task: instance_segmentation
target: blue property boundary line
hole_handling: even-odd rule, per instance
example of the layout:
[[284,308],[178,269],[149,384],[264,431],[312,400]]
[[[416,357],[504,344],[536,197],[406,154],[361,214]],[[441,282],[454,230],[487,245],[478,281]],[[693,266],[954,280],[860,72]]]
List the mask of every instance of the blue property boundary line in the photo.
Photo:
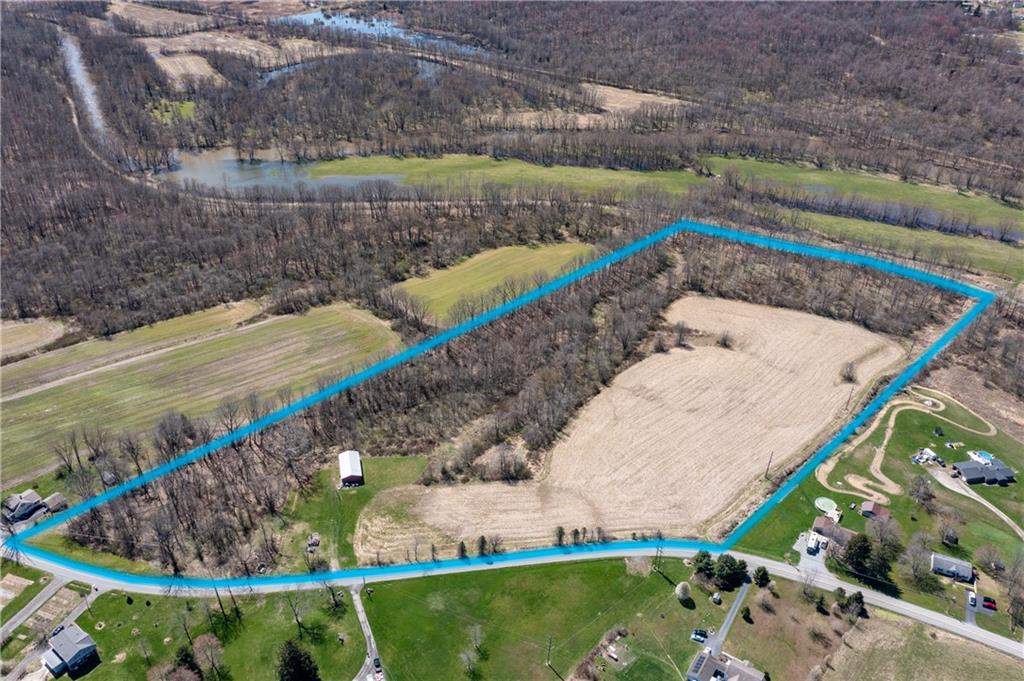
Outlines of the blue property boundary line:
[[[996,299],[996,294],[943,276],[861,254],[685,220],[670,225],[554,279],[533,290],[451,328],[242,427],[221,436],[177,458],[107,490],[8,539],[3,543],[9,550],[99,578],[112,579],[133,585],[166,588],[239,588],[275,586],[291,586],[337,580],[422,574],[431,570],[520,563],[557,556],[600,557],[602,553],[627,549],[640,550],[662,548],[718,552],[731,549],[822,462],[942,351]],[[879,393],[857,415],[808,460],[721,543],[682,539],[611,542],[604,544],[524,550],[483,557],[347,569],[321,573],[217,578],[184,577],[132,574],[85,563],[27,544],[26,540],[53,529],[78,516],[201,459],[252,434],[276,424],[297,413],[413,359],[678,234],[696,234],[834,262],[870,268],[944,289],[975,299],[976,303]]]

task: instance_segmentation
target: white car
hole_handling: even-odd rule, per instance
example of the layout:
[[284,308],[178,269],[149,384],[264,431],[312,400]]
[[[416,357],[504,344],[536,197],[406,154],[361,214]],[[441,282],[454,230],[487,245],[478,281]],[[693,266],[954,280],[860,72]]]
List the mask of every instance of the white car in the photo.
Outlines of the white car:
[[977,597],[976,592],[972,591],[967,592],[968,602],[971,607],[975,607],[977,603]]

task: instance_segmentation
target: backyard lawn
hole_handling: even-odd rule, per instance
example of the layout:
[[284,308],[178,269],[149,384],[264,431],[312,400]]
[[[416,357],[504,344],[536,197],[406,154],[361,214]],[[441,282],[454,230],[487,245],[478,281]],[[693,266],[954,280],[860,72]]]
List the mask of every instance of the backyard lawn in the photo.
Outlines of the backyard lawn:
[[[223,615],[216,599],[202,599],[161,596],[130,595],[115,591],[103,594],[76,622],[96,640],[102,664],[93,674],[110,681],[134,681],[147,678],[147,669],[172,661],[178,648],[188,643],[184,629],[193,640],[214,631],[223,646],[223,655],[219,667],[230,676],[208,677],[250,681],[275,681],[278,650],[286,639],[295,639],[312,653],[324,678],[353,678],[365,659],[365,644],[348,592],[338,591],[343,610],[333,611],[329,594],[324,589],[262,596],[235,596],[241,615],[240,620],[233,616],[231,595],[222,591],[221,598],[227,615]],[[288,599],[292,599],[302,623],[301,638]],[[204,654],[197,652],[196,657],[202,667],[208,667]]]

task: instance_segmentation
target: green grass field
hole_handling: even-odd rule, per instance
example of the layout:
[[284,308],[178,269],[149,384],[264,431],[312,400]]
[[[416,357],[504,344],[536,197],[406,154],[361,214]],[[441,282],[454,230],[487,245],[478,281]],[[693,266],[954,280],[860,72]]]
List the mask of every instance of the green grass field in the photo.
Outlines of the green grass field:
[[[214,631],[223,644],[223,670],[231,676],[209,677],[251,681],[271,681],[277,679],[276,667],[278,651],[285,640],[292,638],[311,651],[324,679],[353,678],[364,660],[366,648],[349,594],[344,594],[345,612],[336,614],[330,610],[330,597],[324,590],[262,596],[236,596],[242,614],[241,621],[224,618],[215,599],[207,600],[125,594],[117,591],[103,594],[76,622],[96,640],[102,663],[92,675],[109,681],[133,681],[146,678],[147,669],[172,661],[176,650],[187,643],[183,622],[193,639]],[[287,597],[295,597],[305,630],[302,639],[298,639],[298,632]],[[222,591],[221,598],[230,614],[230,595]],[[339,634],[346,636],[344,644],[337,639]],[[201,665],[205,666],[202,656],[196,655]]]
[[189,119],[193,118],[195,113],[195,102],[187,100],[174,100],[162,99],[152,108],[152,115],[163,123],[168,124],[172,123],[176,118]]
[[733,168],[742,176],[752,176],[756,179],[773,181],[782,184],[818,189],[825,188],[844,193],[855,194],[874,201],[915,205],[944,212],[972,216],[977,224],[996,226],[1005,221],[1013,222],[1019,228],[1024,228],[1024,211],[986,196],[964,194],[948,188],[904,182],[891,178],[862,172],[823,170],[803,166],[740,158],[710,157],[708,163],[714,173],[721,174],[728,168]]
[[566,243],[554,245],[534,247],[516,246],[503,247],[481,253],[449,268],[435,271],[424,277],[411,278],[400,284],[399,288],[412,295],[423,298],[428,302],[431,314],[441,323],[446,321],[450,310],[460,298],[488,292],[510,278],[529,276],[536,272],[542,272],[549,277],[577,258],[589,255],[593,248],[588,244]]
[[[966,458],[966,449],[984,449],[995,453],[1016,469],[1024,468],[1024,446],[1002,433],[989,437],[973,434],[925,413],[904,411],[899,416],[882,465],[882,472],[905,489],[915,475],[928,475],[924,468],[911,462],[910,457],[921,447],[930,447],[951,464]],[[863,498],[850,494],[841,494],[825,489],[813,476],[806,479],[742,540],[736,549],[776,558],[786,557],[800,532],[806,530],[818,514],[813,505],[814,498],[825,496],[835,500],[844,513],[842,525],[854,531],[864,531],[866,519],[849,508],[850,502],[859,505]],[[1003,521],[977,502],[932,483],[936,505],[956,509],[964,520],[959,529],[959,546],[947,547],[935,542],[934,550],[971,561],[974,553],[981,545],[992,544],[1007,558],[1020,548],[1020,540]],[[963,616],[963,588],[938,581],[925,591],[915,586],[901,568],[894,564],[889,587],[907,601],[957,617]],[[904,544],[916,531],[926,531],[938,537],[941,519],[919,507],[906,494],[892,497],[889,506],[893,518],[901,527]],[[842,453],[828,480],[834,485],[850,472],[872,479],[868,468],[871,457],[884,436],[884,427],[880,427],[854,451]],[[1006,487],[973,486],[976,490],[1011,517],[1022,517],[1020,483]],[[1010,626],[1003,612],[990,623],[990,628],[1005,634]],[[943,445],[947,440],[962,441],[967,445],[958,454]],[[950,418],[962,417],[962,409],[949,409]],[[940,425],[946,435],[937,438],[932,430]],[[994,593],[982,584],[981,593]],[[969,426],[978,423],[972,414]]]
[[[182,347],[177,347],[104,371],[72,376],[68,381],[4,403],[2,417],[3,475],[8,479],[38,473],[55,464],[51,448],[64,432],[74,428],[101,426],[114,433],[125,430],[146,431],[168,410],[182,410],[196,417],[212,414],[222,399],[229,396],[243,397],[253,391],[269,395],[279,390],[304,391],[313,387],[318,376],[347,374],[378,355],[394,352],[401,345],[398,337],[384,322],[345,303],[316,308],[303,315],[277,317]],[[156,331],[146,329],[127,333],[111,342],[127,346],[132,344],[131,334],[142,334],[146,344]],[[77,350],[76,357],[100,350],[100,345]],[[23,375],[21,381],[32,382]]]
[[334,175],[402,175],[402,184],[415,185],[461,184],[465,182],[472,186],[488,183],[507,185],[562,185],[581,192],[613,191],[617,193],[628,193],[644,186],[654,186],[672,194],[685,194],[691,187],[704,183],[704,179],[687,170],[649,172],[568,166],[544,166],[513,159],[497,160],[489,156],[453,154],[437,158],[410,158],[402,159],[386,156],[356,157],[314,163],[310,167],[310,176],[316,178]]
[[158,569],[144,562],[130,560],[109,552],[93,550],[74,541],[63,535],[60,530],[53,530],[28,540],[30,544],[83,563],[112,569],[132,574],[162,574]]
[[481,638],[477,678],[549,680],[557,677],[545,665],[548,635],[554,636],[551,660],[558,677],[567,678],[589,650],[612,628],[622,626],[631,632],[616,648],[627,647],[633,662],[610,677],[621,681],[678,679],[700,647],[688,639],[693,627],[718,628],[734,595],[725,592],[723,606],[714,606],[694,584],[694,609],[683,608],[673,595],[674,584],[692,576],[681,561],[664,560],[665,578],[655,573],[645,576],[628,572],[622,559],[500,570],[376,584],[372,596],[363,596],[389,680],[446,681],[467,677],[459,659],[462,652],[472,650],[471,627],[480,626]]
[[4,558],[0,558],[0,578],[9,573],[26,579],[33,580],[32,584],[28,585],[16,596],[2,608],[0,608],[0,625],[19,611],[35,597],[44,587],[50,578],[48,574],[30,567],[24,566]]
[[986,238],[957,236],[930,230],[918,230],[850,218],[838,217],[802,211],[796,211],[797,215],[813,230],[832,238],[872,247],[877,246],[903,255],[920,257],[942,263],[958,263],[966,259],[974,269],[1008,277],[1016,281],[1024,280],[1024,249]]
[[356,561],[353,546],[353,538],[359,514],[378,492],[389,488],[415,482],[426,466],[426,457],[397,457],[363,458],[362,462],[366,484],[357,488],[337,489],[337,465],[323,469],[318,477],[316,491],[307,497],[295,499],[290,503],[284,517],[284,528],[289,536],[282,549],[283,571],[294,572],[304,567],[303,555],[308,534],[315,531],[321,535],[320,554],[336,561],[339,567],[354,566]]

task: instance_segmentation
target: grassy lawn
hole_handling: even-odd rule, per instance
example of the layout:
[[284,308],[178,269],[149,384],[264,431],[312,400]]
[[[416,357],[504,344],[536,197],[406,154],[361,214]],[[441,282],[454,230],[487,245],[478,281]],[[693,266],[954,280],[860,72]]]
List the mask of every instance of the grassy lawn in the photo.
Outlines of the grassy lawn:
[[389,678],[397,681],[465,678],[459,654],[472,649],[471,628],[480,626],[481,638],[477,678],[550,679],[555,677],[545,666],[548,636],[554,636],[551,663],[560,678],[567,678],[588,651],[613,627],[625,627],[630,634],[615,647],[628,649],[636,660],[607,679],[678,679],[700,646],[688,640],[692,627],[718,628],[733,597],[727,592],[722,606],[715,606],[695,587],[693,610],[682,607],[673,594],[674,583],[690,578],[690,571],[679,561],[664,561],[666,575],[630,573],[621,559],[570,564],[496,570],[469,574],[375,584],[373,595],[363,596]]
[[153,109],[152,113],[155,118],[166,124],[172,123],[176,118],[187,119],[193,118],[195,111],[195,102],[186,100],[175,100],[161,99]]
[[[330,599],[326,591],[304,591],[293,594],[236,597],[242,614],[240,622],[231,616],[231,601],[227,593],[221,593],[229,618],[222,615],[216,600],[131,595],[118,592],[104,593],[78,620],[78,624],[96,640],[102,663],[97,671],[101,678],[115,681],[145,679],[148,668],[172,661],[177,648],[188,643],[184,631],[186,625],[193,639],[213,631],[223,643],[223,668],[235,680],[270,681],[277,678],[276,665],[279,648],[286,639],[299,637],[286,597],[296,598],[305,631],[300,643],[311,651],[324,678],[353,678],[365,658],[365,645],[348,593],[344,594],[345,612],[337,615],[329,610]],[[346,638],[344,645],[338,639],[339,633]],[[196,655],[201,665],[205,666],[202,656]]]
[[0,624],[18,612],[34,598],[44,587],[48,583],[50,576],[42,571],[27,567],[0,557],[0,578],[9,573],[25,579],[33,580],[32,584],[27,585],[21,592],[7,603],[0,611]]
[[358,488],[337,489],[337,466],[326,467],[319,475],[317,491],[307,497],[294,499],[289,505],[285,520],[288,536],[281,551],[284,568],[289,572],[301,571],[305,566],[303,558],[308,534],[315,531],[321,535],[320,554],[338,567],[354,566],[356,561],[353,546],[354,532],[360,512],[378,492],[396,486],[415,482],[426,466],[427,457],[383,457],[379,458],[364,458],[362,462],[366,484]]
[[486,251],[470,258],[457,265],[433,272],[427,276],[408,279],[398,286],[413,296],[422,297],[428,301],[430,311],[439,322],[446,320],[449,312],[458,300],[466,296],[477,295],[488,292],[510,278],[529,276],[539,271],[550,277],[578,257],[585,257],[591,253],[592,247],[586,244],[567,243],[540,247],[510,246]]
[[412,158],[400,159],[387,156],[355,157],[314,163],[310,167],[310,177],[317,178],[334,175],[402,175],[402,184],[415,185],[458,183],[468,182],[471,186],[486,183],[509,185],[562,185],[581,192],[593,192],[611,190],[617,192],[629,192],[646,185],[656,187],[673,194],[684,194],[693,186],[701,184],[706,180],[687,170],[649,172],[568,166],[545,166],[512,159],[498,160],[488,156],[454,154],[436,158]]
[[243,397],[252,392],[272,394],[281,389],[299,392],[312,388],[317,377],[349,373],[378,355],[389,353],[400,347],[400,339],[385,323],[366,312],[341,303],[314,309],[305,314],[275,317],[182,347],[176,347],[109,370],[75,376],[66,382],[4,403],[2,417],[3,474],[8,478],[31,474],[55,463],[51,446],[70,429],[101,424],[110,431],[144,431],[154,426],[162,414],[170,410],[184,410],[195,417],[212,414],[222,399],[229,396]]
[[[911,462],[910,457],[921,447],[930,447],[946,459],[948,465],[966,458],[966,449],[985,449],[998,455],[1019,470],[1021,466],[1022,445],[1000,432],[993,436],[976,435],[922,412],[903,411],[899,416],[882,465],[882,472],[905,489],[916,475],[929,475],[924,468]],[[825,489],[814,477],[809,477],[742,540],[737,549],[777,558],[786,556],[799,533],[807,529],[817,514],[812,502],[820,495],[834,499],[844,512],[842,525],[854,531],[864,531],[866,519],[848,508],[851,503],[860,504],[862,498]],[[974,500],[953,492],[933,482],[936,506],[956,509],[965,521],[958,529],[960,543],[955,547],[942,546],[937,540],[932,546],[935,551],[972,561],[975,550],[986,544],[994,545],[1007,560],[1019,549],[1020,540],[1004,522]],[[893,565],[889,585],[874,585],[913,603],[962,619],[964,614],[965,588],[937,578],[926,591],[915,586],[901,567]],[[919,507],[906,495],[892,496],[889,506],[893,518],[901,527],[904,545],[916,531],[925,531],[936,537],[940,535],[941,519]],[[853,473],[870,479],[869,462],[884,436],[884,427],[880,427],[855,450],[843,452],[828,479],[834,486],[843,481],[845,475]],[[1019,485],[1004,487],[973,486],[1012,517],[1022,517]],[[972,427],[982,425],[975,415],[951,403],[944,414],[952,419],[963,419]],[[1006,636],[1009,629],[1008,618],[1001,612],[985,624]],[[994,593],[993,580],[984,575],[978,589],[982,593]],[[946,440],[962,441],[967,445],[957,453],[944,447]],[[945,434],[941,439],[934,434],[935,426],[941,426]],[[833,569],[841,571],[837,563]]]
[[13,630],[10,637],[5,641],[0,649],[0,659],[4,660],[4,665],[11,664],[12,666],[17,663],[18,658],[23,651],[37,641],[37,634],[25,625],[20,625]]
[[986,238],[958,236],[927,230],[912,229],[876,222],[797,211],[797,215],[813,230],[833,238],[848,242],[880,247],[908,256],[916,256],[940,262],[959,262],[966,259],[973,268],[1011,278],[1015,281],[1024,280],[1024,249]]
[[66,537],[58,530],[54,530],[28,540],[30,544],[84,563],[100,566],[134,574],[159,574],[160,571],[146,563],[127,559],[109,552],[97,551],[84,546]]
[[1005,221],[1014,222],[1019,228],[1024,226],[1024,211],[985,196],[963,194],[949,188],[905,182],[869,173],[815,169],[810,167],[749,159],[712,157],[707,160],[714,173],[721,174],[728,168],[733,168],[743,176],[752,176],[757,179],[819,190],[823,189],[858,195],[873,201],[914,205],[945,212],[972,216],[976,223],[995,227]]

